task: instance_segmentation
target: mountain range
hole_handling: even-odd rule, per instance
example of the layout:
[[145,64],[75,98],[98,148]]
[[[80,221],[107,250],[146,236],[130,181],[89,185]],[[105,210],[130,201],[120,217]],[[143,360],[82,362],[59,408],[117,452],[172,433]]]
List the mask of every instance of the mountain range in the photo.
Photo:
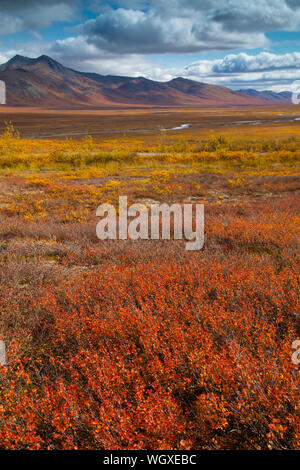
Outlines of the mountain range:
[[286,92],[280,93],[269,91],[257,91],[252,89],[235,91],[225,87],[207,84],[179,77],[166,82],[158,82],[141,77],[105,76],[95,73],[87,73],[76,71],[66,67],[49,57],[44,55],[34,59],[17,55],[6,63],[0,66],[0,80],[5,81],[7,93],[7,105],[52,108],[90,108],[140,106],[210,107],[229,106],[251,106],[282,103],[290,101],[290,93]]
[[254,97],[264,101],[271,102],[291,102],[292,92],[287,91],[279,92],[278,93],[273,91],[268,90],[258,91],[254,89],[244,89],[238,91],[251,97]]

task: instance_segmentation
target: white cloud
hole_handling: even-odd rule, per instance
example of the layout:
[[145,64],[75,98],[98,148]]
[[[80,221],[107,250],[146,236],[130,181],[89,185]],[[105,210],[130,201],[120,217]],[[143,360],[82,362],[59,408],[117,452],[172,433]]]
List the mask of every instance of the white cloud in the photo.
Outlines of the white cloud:
[[251,72],[258,71],[266,71],[276,69],[299,69],[300,65],[300,53],[298,52],[289,53],[282,55],[278,55],[267,52],[263,52],[255,56],[251,56],[245,53],[233,54],[228,55],[221,60],[215,62],[212,69],[214,72],[225,73],[229,73],[249,71]]
[[221,59],[209,61],[198,61],[191,64],[184,69],[183,75],[188,78],[196,80],[202,80],[211,83],[221,84],[235,88],[247,88],[252,87],[258,89],[269,89],[286,90],[290,89],[293,81],[300,78],[300,53],[296,52],[284,54],[273,54],[266,52],[262,52],[257,55],[249,55],[245,53],[233,54],[228,55]]
[[87,37],[88,42],[103,50],[117,53],[137,53],[141,54],[164,53],[190,53],[204,51],[261,48],[266,48],[270,44],[265,34],[269,31],[279,30],[296,31],[300,24],[300,5],[298,0],[258,0],[251,2],[243,0],[167,0],[135,1],[119,0],[119,8],[111,9],[106,5],[102,5],[102,10],[97,18],[89,20],[78,26],[77,31]]
[[212,50],[229,50],[239,48],[265,47],[270,43],[263,32],[257,31],[251,32],[247,31],[227,30],[222,22],[216,21],[210,16],[210,12],[205,12],[197,10],[170,10],[166,17],[163,10],[153,9],[147,11],[118,8],[120,9],[107,11],[81,25],[77,29],[82,35],[86,36],[89,42],[102,50],[113,52],[149,54],[158,53],[187,53]]

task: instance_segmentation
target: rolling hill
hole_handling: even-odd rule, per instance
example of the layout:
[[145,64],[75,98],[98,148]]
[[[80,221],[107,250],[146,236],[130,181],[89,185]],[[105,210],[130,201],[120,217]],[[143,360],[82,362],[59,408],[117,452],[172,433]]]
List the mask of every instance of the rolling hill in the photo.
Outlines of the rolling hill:
[[140,77],[104,76],[94,73],[85,73],[76,71],[66,67],[49,57],[44,55],[34,59],[17,55],[4,64],[0,66],[0,79],[6,83],[7,95],[7,104],[14,106],[33,106],[47,108],[79,108],[92,107],[96,108],[118,106],[177,106],[194,107],[227,106],[245,106],[269,104],[278,100],[267,97],[258,92],[250,94],[249,90],[243,91],[234,91],[225,87],[211,85],[182,78],[177,78],[167,82],[159,82]]

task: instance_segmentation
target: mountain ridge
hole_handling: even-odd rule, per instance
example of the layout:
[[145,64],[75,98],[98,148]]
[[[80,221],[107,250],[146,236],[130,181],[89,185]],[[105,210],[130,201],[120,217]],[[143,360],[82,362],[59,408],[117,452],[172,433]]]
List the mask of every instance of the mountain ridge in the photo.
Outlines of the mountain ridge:
[[7,95],[7,104],[17,106],[56,107],[60,108],[89,107],[94,108],[116,106],[152,106],[205,107],[228,106],[251,106],[282,102],[286,100],[282,94],[278,100],[272,91],[274,96],[253,90],[244,90],[234,91],[228,88],[178,77],[166,82],[159,82],[142,77],[136,77],[105,75],[89,72],[80,72],[64,66],[47,55],[42,55],[36,58],[32,58],[16,55],[4,64],[0,65],[0,79],[6,83]]
[[238,91],[248,95],[254,97],[265,100],[266,101],[270,101],[275,102],[273,101],[282,102],[291,101],[292,93],[292,92],[287,91],[279,92],[275,92],[271,90],[263,90],[259,91],[254,89],[245,89],[243,90],[238,90]]

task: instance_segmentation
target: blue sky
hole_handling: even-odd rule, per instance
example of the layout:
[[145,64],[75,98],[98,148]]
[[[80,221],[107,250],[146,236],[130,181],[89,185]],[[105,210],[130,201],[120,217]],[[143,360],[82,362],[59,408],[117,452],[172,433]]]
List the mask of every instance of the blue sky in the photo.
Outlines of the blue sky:
[[17,53],[31,57],[47,54],[65,65],[78,70],[118,75],[141,76],[162,81],[181,76],[195,80],[227,86],[236,89],[244,88],[271,89],[278,91],[291,89],[295,80],[300,80],[300,0],[120,0],[115,2],[91,0],[0,0],[1,29],[0,34],[0,62],[4,62]]

